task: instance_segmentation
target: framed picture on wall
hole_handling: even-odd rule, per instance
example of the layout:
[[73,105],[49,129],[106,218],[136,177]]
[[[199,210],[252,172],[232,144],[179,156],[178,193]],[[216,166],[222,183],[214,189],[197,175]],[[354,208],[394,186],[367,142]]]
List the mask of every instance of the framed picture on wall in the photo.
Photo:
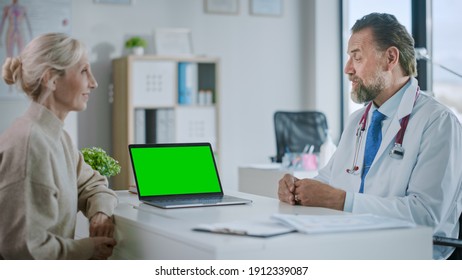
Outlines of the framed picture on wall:
[[249,6],[250,14],[254,15],[265,16],[282,16],[283,4],[283,0],[249,0],[250,8]]
[[192,37],[190,29],[172,28],[166,28],[164,29],[154,29],[154,40],[155,54],[160,55],[193,55],[192,44]]
[[239,12],[239,0],[204,0],[204,11],[207,13],[224,14],[237,15]]
[[[3,11],[1,23],[3,29],[0,33],[2,45],[0,43],[0,60],[3,63],[6,57],[17,57],[30,40],[39,35],[44,33],[53,32],[71,33],[72,15],[72,0],[40,0],[42,1],[28,0],[15,1],[9,0],[0,0],[0,10]],[[11,99],[16,100],[20,99],[28,101],[27,97],[23,94],[21,89],[13,85],[8,85],[2,82],[0,85],[0,100]]]

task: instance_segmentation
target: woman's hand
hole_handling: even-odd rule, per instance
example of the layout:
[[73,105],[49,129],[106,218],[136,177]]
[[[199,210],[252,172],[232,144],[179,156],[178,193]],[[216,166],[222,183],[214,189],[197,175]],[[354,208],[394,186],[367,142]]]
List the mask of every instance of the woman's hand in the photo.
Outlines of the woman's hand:
[[101,212],[99,212],[92,217],[91,216],[90,223],[90,237],[102,236],[109,237],[113,238],[115,228],[114,223],[112,218]]
[[106,259],[112,255],[114,246],[116,245],[116,243],[115,239],[107,237],[92,237],[91,239],[93,240],[94,244],[94,251],[93,255],[91,259],[105,260]]

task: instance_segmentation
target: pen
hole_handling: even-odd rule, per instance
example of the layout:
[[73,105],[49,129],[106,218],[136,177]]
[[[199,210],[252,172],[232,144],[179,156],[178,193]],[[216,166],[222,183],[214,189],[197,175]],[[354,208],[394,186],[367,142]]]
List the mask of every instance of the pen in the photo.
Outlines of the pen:
[[314,150],[314,146],[313,144],[310,148],[308,153],[311,154],[312,154]]
[[242,235],[247,235],[247,231],[243,230],[236,230],[228,228],[218,228],[213,230],[212,231],[212,232],[219,233],[229,234]]

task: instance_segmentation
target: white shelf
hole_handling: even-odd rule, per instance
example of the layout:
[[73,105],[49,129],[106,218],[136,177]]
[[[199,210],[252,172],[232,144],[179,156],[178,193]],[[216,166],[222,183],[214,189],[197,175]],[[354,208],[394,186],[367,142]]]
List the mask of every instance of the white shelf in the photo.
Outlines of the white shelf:
[[[219,82],[218,76],[219,62],[218,58],[158,56],[146,55],[148,56],[126,56],[113,60],[114,101],[113,106],[113,156],[120,164],[122,168],[121,173],[113,177],[111,186],[115,189],[125,189],[134,184],[128,150],[128,145],[136,143],[196,142],[210,142],[216,154],[218,153],[219,141],[218,137],[219,112],[218,108],[219,92]],[[192,94],[186,104],[182,104],[185,99],[180,97],[180,93]],[[187,68],[181,70],[182,66]]]

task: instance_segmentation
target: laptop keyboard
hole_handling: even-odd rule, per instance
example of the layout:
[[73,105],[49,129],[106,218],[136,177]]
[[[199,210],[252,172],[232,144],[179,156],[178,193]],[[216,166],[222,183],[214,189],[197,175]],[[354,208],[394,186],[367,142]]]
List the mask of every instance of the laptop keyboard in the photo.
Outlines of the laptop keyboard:
[[226,196],[218,197],[214,196],[214,197],[192,198],[171,198],[157,199],[153,199],[150,201],[154,202],[158,202],[164,204],[180,204],[184,205],[191,204],[211,204],[221,202],[233,201],[235,198],[228,196],[224,195]]
[[174,199],[170,199],[158,200],[161,202],[166,203],[170,203],[177,204],[175,203],[190,204],[208,203],[212,203],[216,202],[221,201],[223,200],[220,198],[202,198],[198,199],[186,198],[180,199],[182,198],[178,198]]

